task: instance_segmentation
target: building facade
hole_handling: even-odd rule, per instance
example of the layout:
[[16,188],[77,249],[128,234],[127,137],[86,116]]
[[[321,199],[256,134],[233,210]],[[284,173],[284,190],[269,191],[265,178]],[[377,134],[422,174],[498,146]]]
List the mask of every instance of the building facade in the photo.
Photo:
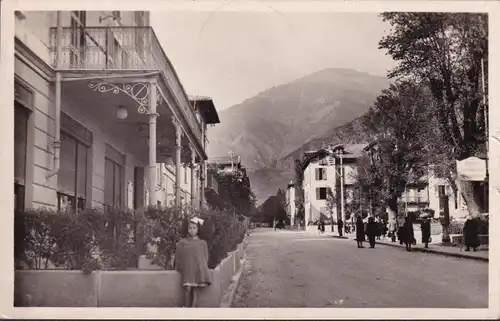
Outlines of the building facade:
[[[306,152],[302,163],[303,177],[302,188],[304,192],[304,215],[306,226],[313,224],[321,218],[326,221],[331,221],[335,224],[339,218],[345,219],[347,205],[353,202],[354,192],[354,185],[356,181],[356,160],[361,154],[362,150],[367,144],[352,144],[350,145],[338,145],[310,152]],[[331,209],[328,208],[327,197],[329,188],[335,200],[335,206]]]
[[165,54],[149,23],[149,11],[17,11],[15,25],[15,176],[14,189],[17,209],[43,207],[58,210],[79,210],[92,207],[104,207],[138,208],[148,205],[189,204],[193,206],[204,204],[205,173],[207,156],[205,149],[207,125],[220,122],[212,102],[188,96],[168,58]]
[[[354,197],[359,194],[355,190],[357,167],[357,159],[367,152],[370,145],[366,144],[347,144],[333,146],[305,153],[302,163],[303,177],[302,187],[304,194],[304,202],[305,222],[306,226],[316,223],[321,217],[324,221],[336,223],[339,217],[346,221],[347,212],[354,213],[364,211],[374,216],[372,207],[353,209],[350,205],[354,203]],[[409,183],[399,200],[399,207],[402,213],[420,211],[426,209],[433,209],[436,218],[444,212],[446,207],[452,217],[457,218],[465,203],[459,193],[454,193],[449,183],[443,178],[437,177],[434,173],[432,166],[428,166],[428,173],[417,182]],[[329,188],[331,189],[334,201],[333,209],[329,209],[327,200]],[[293,187],[289,183],[287,196]]]
[[296,194],[295,184],[292,180],[287,186],[286,195],[285,207],[288,217],[289,215],[290,220],[290,224],[293,226],[297,225],[296,218]]

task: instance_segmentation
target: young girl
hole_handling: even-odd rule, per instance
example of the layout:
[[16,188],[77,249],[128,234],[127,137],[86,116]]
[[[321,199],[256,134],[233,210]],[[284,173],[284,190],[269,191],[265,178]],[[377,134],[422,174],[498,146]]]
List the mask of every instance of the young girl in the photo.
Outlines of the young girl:
[[184,289],[184,307],[196,307],[197,301],[197,293],[198,289],[210,285],[211,281],[208,266],[208,247],[206,242],[198,237],[199,230],[203,223],[203,220],[195,217],[188,222],[187,236],[177,243],[175,257],[175,268],[181,275],[181,283]]

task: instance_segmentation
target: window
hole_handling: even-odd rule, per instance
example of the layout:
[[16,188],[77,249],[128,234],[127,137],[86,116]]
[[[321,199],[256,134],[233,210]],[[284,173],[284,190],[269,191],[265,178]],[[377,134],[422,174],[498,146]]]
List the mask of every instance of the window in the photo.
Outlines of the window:
[[442,196],[446,195],[446,190],[445,185],[438,185],[438,196]]
[[144,56],[145,50],[144,42],[145,34],[147,28],[144,27],[146,23],[145,22],[145,12],[143,11],[135,11],[134,15],[135,17],[135,22],[136,26],[135,31],[135,39],[136,51],[140,58],[143,59],[145,58],[145,54]]
[[14,210],[23,210],[25,206],[24,202],[25,198],[25,181],[26,161],[28,120],[29,116],[29,110],[22,105],[17,100],[14,104],[15,121],[14,130],[14,198],[15,196]]
[[188,173],[187,168],[188,168],[185,164],[184,166],[184,183],[187,184],[188,182],[188,178],[187,171]]
[[86,11],[72,11],[70,20],[71,36],[71,48],[70,61],[71,65],[79,65],[83,62],[83,58],[85,54],[85,40],[86,34],[85,30],[86,24]]
[[328,164],[328,157],[326,156],[322,157],[320,157],[319,160],[319,165],[327,166]]
[[109,207],[118,208],[122,207],[123,194],[124,160],[124,156],[119,152],[115,149],[109,145],[106,146],[105,169],[105,177],[104,200],[104,204]]
[[327,188],[325,187],[319,187],[321,188],[316,188],[316,199],[319,200],[326,200],[327,196]]
[[57,192],[58,210],[63,211],[73,211],[84,210],[87,197],[87,177],[88,147],[74,137],[61,131],[60,164],[58,175],[58,188]]
[[316,180],[326,180],[327,178],[326,172],[326,168],[316,168],[315,171],[315,176]]

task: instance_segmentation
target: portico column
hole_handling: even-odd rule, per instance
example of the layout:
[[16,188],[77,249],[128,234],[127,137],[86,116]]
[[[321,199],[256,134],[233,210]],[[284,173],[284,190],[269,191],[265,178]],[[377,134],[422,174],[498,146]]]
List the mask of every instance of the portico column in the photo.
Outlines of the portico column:
[[205,160],[201,159],[200,166],[200,197],[199,195],[200,203],[200,208],[203,208],[203,205],[205,201],[205,196],[204,191],[206,179],[206,175]]
[[191,144],[190,143],[191,159],[191,205],[194,210],[197,206],[196,205],[196,176],[195,169],[196,171],[196,166],[195,159],[196,161],[196,156],[195,151],[196,153],[195,147]]
[[148,112],[149,120],[149,206],[156,206],[156,184],[157,186],[156,177],[157,179],[156,170],[157,159],[156,156],[156,126],[158,114],[156,109],[157,99],[157,85],[156,80],[150,80],[149,105],[149,114]]
[[181,143],[182,135],[182,128],[178,121],[173,117],[172,120],[175,127],[176,140],[175,153],[176,178],[175,185],[176,189],[175,190],[175,206],[180,208],[181,204],[181,168],[181,157],[182,141]]

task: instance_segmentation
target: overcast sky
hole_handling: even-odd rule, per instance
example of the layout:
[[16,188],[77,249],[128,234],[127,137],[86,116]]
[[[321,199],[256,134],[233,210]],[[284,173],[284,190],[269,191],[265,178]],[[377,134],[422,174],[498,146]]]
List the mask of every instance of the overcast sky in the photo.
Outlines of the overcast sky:
[[270,87],[286,83],[319,70],[335,67],[350,68],[377,75],[385,75],[387,70],[395,64],[383,51],[378,49],[378,42],[389,27],[374,13],[351,13],[329,12],[324,13],[270,12],[213,12],[199,11],[151,12],[151,23],[165,51],[175,68],[188,94],[210,95],[219,111],[241,102]]

